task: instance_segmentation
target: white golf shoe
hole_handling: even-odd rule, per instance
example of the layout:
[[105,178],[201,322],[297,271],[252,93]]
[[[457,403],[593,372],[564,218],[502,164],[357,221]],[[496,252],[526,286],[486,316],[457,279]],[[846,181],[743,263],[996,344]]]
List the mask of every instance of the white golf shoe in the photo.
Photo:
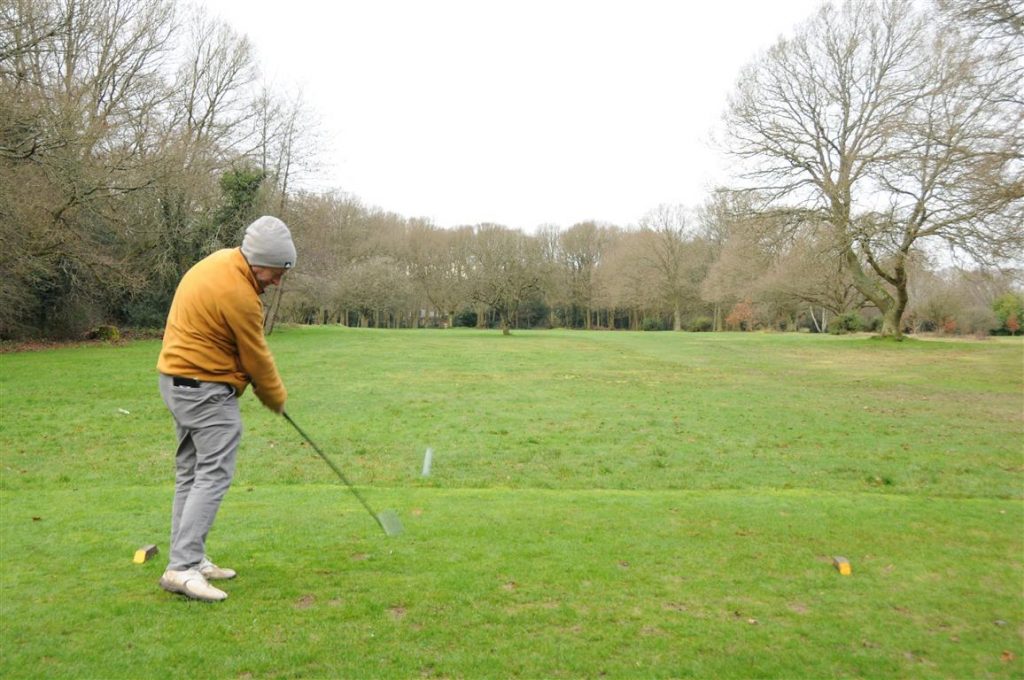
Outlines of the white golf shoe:
[[219,567],[212,562],[208,557],[204,556],[197,568],[204,577],[209,580],[224,580],[233,579],[236,575],[236,571],[232,569]]
[[193,599],[209,602],[215,602],[225,600],[228,595],[223,591],[211,586],[203,575],[197,568],[185,570],[169,570],[165,571],[159,582],[161,587],[170,592],[182,594]]

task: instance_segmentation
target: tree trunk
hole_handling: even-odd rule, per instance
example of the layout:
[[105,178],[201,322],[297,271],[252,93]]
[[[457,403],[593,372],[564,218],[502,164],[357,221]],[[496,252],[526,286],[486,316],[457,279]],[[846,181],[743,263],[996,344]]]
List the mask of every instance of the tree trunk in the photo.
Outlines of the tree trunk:
[[264,331],[266,336],[270,336],[273,332],[277,309],[279,308],[281,299],[283,292],[283,280],[277,286],[274,302],[269,306],[264,322]]
[[902,317],[907,305],[908,299],[906,276],[902,281],[898,281],[895,285],[896,291],[896,295],[895,299],[890,299],[890,304],[883,310],[883,322],[881,332],[881,337],[890,337],[897,340],[902,340],[903,336],[902,331]]
[[827,310],[822,307],[821,321],[819,322],[815,314],[813,305],[809,305],[809,310],[812,321],[817,333],[824,333],[827,329]]
[[882,314],[883,318],[883,324],[880,333],[882,337],[891,337],[898,340],[902,339],[901,324],[902,315],[907,303],[906,276],[903,266],[898,265],[895,280],[890,277],[889,281],[896,290],[896,298],[866,275],[852,246],[848,244],[845,249],[845,261],[853,279],[853,286],[877,307]]

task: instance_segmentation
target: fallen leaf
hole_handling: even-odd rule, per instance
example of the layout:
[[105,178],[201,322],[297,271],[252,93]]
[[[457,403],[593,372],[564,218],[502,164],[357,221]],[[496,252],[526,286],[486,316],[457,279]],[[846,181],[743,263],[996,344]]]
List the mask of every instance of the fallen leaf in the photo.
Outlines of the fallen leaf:
[[1004,650],[1002,653],[1000,658],[1003,663],[1008,663],[1014,660],[1016,656],[1012,652],[1008,650]]

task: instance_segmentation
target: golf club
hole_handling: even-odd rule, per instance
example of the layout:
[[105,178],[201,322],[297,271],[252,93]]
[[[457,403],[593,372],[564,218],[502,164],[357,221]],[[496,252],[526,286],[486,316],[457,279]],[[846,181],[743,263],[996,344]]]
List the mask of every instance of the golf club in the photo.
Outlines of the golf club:
[[347,486],[376,521],[387,536],[396,536],[402,532],[402,525],[396,513],[390,510],[386,510],[379,514],[374,511],[363,497],[331,459],[326,456],[317,445],[286,412],[282,412],[283,416],[312,447],[317,453],[332,469],[343,483]]

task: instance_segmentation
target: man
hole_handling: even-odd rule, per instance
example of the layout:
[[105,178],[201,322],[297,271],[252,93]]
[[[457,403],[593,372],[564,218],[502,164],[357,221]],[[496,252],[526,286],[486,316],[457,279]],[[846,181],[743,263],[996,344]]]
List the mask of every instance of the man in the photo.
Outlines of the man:
[[180,280],[168,316],[157,366],[161,396],[173,416],[177,434],[176,483],[172,514],[169,564],[159,583],[163,589],[203,601],[221,601],[228,595],[208,581],[234,578],[236,571],[216,566],[206,554],[206,539],[220,505],[232,481],[242,428],[238,399],[249,383],[265,407],[282,414],[287,394],[263,334],[263,311],[259,296],[268,286],[279,285],[284,274],[296,263],[296,252],[288,227],[276,217],[263,216],[248,226],[240,248],[218,250],[193,266]]

